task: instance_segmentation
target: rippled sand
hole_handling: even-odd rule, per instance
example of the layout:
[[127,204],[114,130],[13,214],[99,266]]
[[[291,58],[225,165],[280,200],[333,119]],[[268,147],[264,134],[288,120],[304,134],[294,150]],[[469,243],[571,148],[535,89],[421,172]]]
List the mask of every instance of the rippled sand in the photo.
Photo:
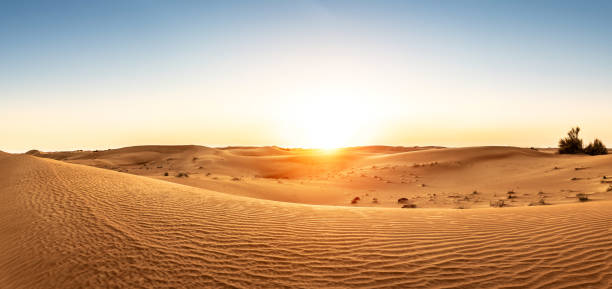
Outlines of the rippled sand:
[[474,210],[361,208],[291,204],[236,196],[113,171],[22,155],[0,154],[0,288],[341,288],[352,287],[375,288],[612,288],[612,202],[604,201],[548,206]]

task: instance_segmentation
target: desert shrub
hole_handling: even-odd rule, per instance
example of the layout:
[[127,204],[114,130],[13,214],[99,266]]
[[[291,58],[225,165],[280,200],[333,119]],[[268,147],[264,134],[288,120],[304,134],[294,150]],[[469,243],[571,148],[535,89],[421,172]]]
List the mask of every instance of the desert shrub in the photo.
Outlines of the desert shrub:
[[352,199],[351,204],[356,204],[360,201],[360,197],[354,197],[356,198]]
[[503,200],[497,200],[493,201],[490,201],[490,206],[493,207],[504,207],[505,205],[505,201]]
[[544,199],[545,198],[541,198],[541,199],[538,200],[540,201],[534,202],[529,203],[529,206],[535,206],[548,205]]
[[583,141],[578,136],[580,129],[579,127],[575,127],[570,130],[567,137],[560,139],[559,144],[559,150],[558,150],[560,154],[575,154],[583,152]]
[[406,204],[410,201],[408,199],[403,197],[404,198],[399,198],[397,201],[398,204]]
[[417,207],[416,204],[405,204],[401,207],[404,208],[415,208]]
[[166,172],[165,171],[164,176],[169,176],[169,174],[170,173]]
[[507,194],[507,198],[510,199],[516,198],[516,194],[515,192],[511,190],[512,191],[508,191]]
[[607,149],[603,143],[598,139],[595,139],[594,141],[587,146],[584,150],[585,153],[591,155],[604,155],[608,153]]
[[579,193],[577,194],[576,195],[576,199],[577,197],[579,201],[584,202],[589,200],[588,195],[585,193]]
[[188,173],[183,172],[179,172],[176,176],[177,177],[189,177]]

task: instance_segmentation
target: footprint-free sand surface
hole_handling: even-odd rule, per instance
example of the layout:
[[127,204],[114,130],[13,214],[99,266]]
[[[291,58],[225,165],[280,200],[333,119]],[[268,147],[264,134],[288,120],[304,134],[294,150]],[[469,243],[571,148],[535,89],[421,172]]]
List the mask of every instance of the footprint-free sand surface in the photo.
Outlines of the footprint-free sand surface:
[[269,147],[245,147],[211,148],[199,146],[139,146],[103,151],[83,151],[44,153],[32,151],[34,155],[119,171],[231,194],[278,201],[324,205],[397,208],[403,206],[397,200],[404,198],[405,202],[421,208],[488,208],[492,202],[504,201],[504,206],[518,207],[531,205],[576,203],[576,194],[585,194],[592,200],[612,200],[612,156],[560,155],[553,149],[535,149],[511,147],[472,147],[462,148],[369,146],[326,151]]
[[[391,151],[387,148],[359,150],[331,156],[277,149],[216,149],[193,147],[143,147],[97,152],[56,153],[52,156],[66,162],[32,156],[0,153],[0,288],[410,288],[612,288],[612,207],[605,177],[611,165],[610,157],[558,156],[551,153],[517,148],[485,148],[402,150]],[[518,198],[506,199],[512,207],[489,208],[489,199],[506,198],[506,190],[515,188]],[[527,206],[542,189],[551,205]],[[414,209],[398,209],[397,196],[404,196],[418,206]],[[588,192],[592,201],[578,203],[572,191]],[[466,195],[479,192],[463,201],[449,201],[449,194]],[[187,171],[189,178],[174,176],[181,171]],[[473,209],[452,209],[464,203]],[[349,204],[354,195],[360,196],[360,202]],[[271,193],[260,193],[269,187]],[[378,204],[370,202],[376,196]],[[313,195],[299,196],[310,191]]]

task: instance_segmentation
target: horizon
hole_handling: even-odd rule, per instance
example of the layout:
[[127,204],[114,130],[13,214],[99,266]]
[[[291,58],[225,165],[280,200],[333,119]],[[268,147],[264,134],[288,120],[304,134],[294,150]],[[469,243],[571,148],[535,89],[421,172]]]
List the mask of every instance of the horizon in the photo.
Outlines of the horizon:
[[606,144],[612,142],[612,132],[607,126],[612,120],[608,111],[612,104],[612,19],[612,3],[604,1],[574,2],[564,1],[463,2],[445,1],[420,2],[414,1],[308,1],[218,2],[108,1],[96,3],[32,1],[0,4],[0,38],[4,40],[0,53],[0,130],[2,151],[13,152],[119,148],[153,143],[163,145],[196,144],[206,146],[274,146],[296,148],[332,148],[376,145],[465,147],[480,146],[555,147],[571,127],[580,126],[585,144],[598,137]]
[[45,153],[70,152],[83,151],[98,151],[115,150],[133,147],[171,147],[192,146],[216,149],[236,149],[245,148],[249,149],[266,148],[277,148],[285,150],[310,150],[333,151],[346,149],[361,148],[383,147],[400,148],[447,148],[451,149],[456,148],[473,148],[494,147],[505,148],[503,147],[516,148],[547,149],[558,149],[558,146],[539,147],[535,147],[499,145],[466,146],[449,146],[427,145],[416,145],[412,146],[396,145],[380,145],[382,144],[348,146],[344,147],[327,148],[309,147],[285,147],[274,145],[249,145],[245,146],[237,145],[232,145],[214,146],[195,144],[178,144],[174,145],[152,144],[141,144],[132,146],[105,148],[77,148],[61,150],[43,150],[34,148],[26,151],[6,151],[0,150],[4,152],[17,154],[26,153],[30,151],[39,151]]

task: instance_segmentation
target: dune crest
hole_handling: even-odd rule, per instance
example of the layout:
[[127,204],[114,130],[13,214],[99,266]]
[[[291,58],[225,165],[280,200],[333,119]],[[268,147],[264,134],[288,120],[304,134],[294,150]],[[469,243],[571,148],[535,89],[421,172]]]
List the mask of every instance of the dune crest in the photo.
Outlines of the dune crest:
[[612,202],[605,201],[554,206],[501,209],[461,210],[354,208],[291,204],[241,197],[90,167],[20,155],[1,155],[0,160],[0,267],[0,288],[196,288],[211,287],[244,288],[311,288],[315,287],[412,288],[610,288],[612,284]]
[[[377,146],[345,148],[331,152],[308,149],[284,149],[276,147],[242,147],[210,148],[199,146],[139,146],[111,150],[44,153],[38,152],[39,156],[119,171],[231,194],[278,201],[322,205],[388,207],[397,208],[399,199],[403,198],[420,208],[488,208],[490,204],[504,200],[504,206],[522,206],[545,204],[560,204],[578,202],[577,194],[584,193],[594,200],[612,200],[612,182],[606,178],[612,175],[612,156],[560,155],[553,149],[534,149],[511,147],[470,147],[462,148]],[[508,192],[515,193],[509,199]]]

